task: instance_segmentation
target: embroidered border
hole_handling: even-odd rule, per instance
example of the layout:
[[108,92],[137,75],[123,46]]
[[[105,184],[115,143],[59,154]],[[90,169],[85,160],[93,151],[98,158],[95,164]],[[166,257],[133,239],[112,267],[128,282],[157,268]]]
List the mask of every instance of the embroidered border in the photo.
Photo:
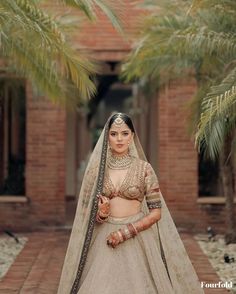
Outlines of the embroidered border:
[[161,240],[161,238],[158,224],[157,222],[157,227],[159,236],[161,255],[162,260],[165,266],[167,274],[169,278],[171,285],[173,285],[171,280],[168,268],[167,263],[164,252]]
[[108,141],[108,124],[107,124],[104,135],[104,138],[100,163],[98,175],[97,186],[96,188],[95,195],[93,195],[93,201],[90,216],[87,230],[84,243],[82,250],[81,256],[77,272],[74,282],[71,289],[70,294],[77,294],[81,277],[86,261],[89,248],[91,241],[97,212],[98,206],[98,199],[97,195],[98,195],[103,192],[102,191],[104,178],[105,171],[106,157]]
[[147,200],[147,205],[149,209],[162,208],[162,205],[161,200],[157,200],[157,201],[148,202]]

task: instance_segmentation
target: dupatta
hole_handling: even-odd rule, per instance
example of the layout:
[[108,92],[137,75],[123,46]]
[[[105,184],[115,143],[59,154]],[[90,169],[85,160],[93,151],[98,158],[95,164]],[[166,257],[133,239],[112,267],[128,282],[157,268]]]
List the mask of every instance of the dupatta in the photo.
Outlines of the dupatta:
[[[106,123],[103,130],[91,155],[86,169],[79,194],[77,207],[70,237],[64,262],[57,294],[77,294],[80,286],[80,280],[87,257],[95,223],[98,206],[98,195],[102,192],[108,149],[108,127],[111,116]],[[153,230],[156,238],[157,248],[159,251],[171,284],[173,288],[173,292],[178,294],[189,293],[194,294],[205,293],[200,287],[200,283],[180,237],[162,195],[161,195],[162,208],[161,219],[149,229]],[[130,147],[133,156],[141,159],[147,161],[136,132],[135,132],[133,142]],[[142,211],[146,214],[150,213],[144,197],[142,204]]]

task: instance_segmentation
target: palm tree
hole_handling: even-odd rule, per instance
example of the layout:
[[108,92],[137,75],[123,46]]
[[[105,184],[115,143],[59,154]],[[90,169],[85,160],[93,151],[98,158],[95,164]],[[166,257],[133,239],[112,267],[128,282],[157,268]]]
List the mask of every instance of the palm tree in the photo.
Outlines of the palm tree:
[[92,78],[96,71],[96,66],[81,52],[77,51],[68,43],[66,32],[67,26],[51,15],[48,14],[44,8],[43,4],[48,4],[52,6],[60,1],[62,5],[66,5],[74,7],[78,9],[91,20],[96,19],[97,11],[102,10],[117,29],[121,30],[120,23],[113,7],[117,1],[110,1],[109,6],[102,0],[72,0],[50,1],[28,0],[5,0],[0,2],[0,58],[4,60],[7,64],[4,68],[5,72],[14,73],[29,78],[36,86],[54,101],[66,103],[76,103],[90,97],[95,93],[95,87]]
[[189,75],[194,75],[198,83],[199,89],[197,97],[201,100],[198,106],[197,129],[195,126],[196,143],[198,147],[213,159],[220,157],[224,195],[226,196],[227,224],[228,229],[225,237],[227,242],[236,242],[235,222],[233,198],[234,194],[234,164],[232,143],[235,137],[235,125],[236,121],[235,102],[236,69],[235,56],[236,47],[235,43],[236,37],[236,4],[234,0],[217,0],[213,2],[209,0],[191,1],[177,0],[173,1],[146,1],[144,7],[151,10],[144,22],[140,38],[124,66],[124,75],[128,80],[138,78],[158,81],[159,85],[177,77]]

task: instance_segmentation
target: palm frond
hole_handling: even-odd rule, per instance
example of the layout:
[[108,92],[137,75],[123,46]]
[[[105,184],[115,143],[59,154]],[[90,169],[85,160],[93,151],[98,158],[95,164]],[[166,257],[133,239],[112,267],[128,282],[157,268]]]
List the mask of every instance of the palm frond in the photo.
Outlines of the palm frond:
[[[13,25],[12,19],[16,21],[15,26],[20,24],[20,29],[25,31],[35,33],[33,34],[40,37],[41,42],[45,41],[44,45],[48,46],[49,41],[56,42],[63,42],[64,36],[58,28],[58,24],[53,20],[53,18],[48,15],[30,1],[28,0],[16,0],[14,1],[8,0],[1,2],[0,6],[3,11],[8,12],[8,15],[12,15],[10,20]],[[6,25],[5,21],[2,25]]]
[[[227,133],[231,131],[234,127],[235,129],[236,121],[236,69],[235,67],[222,82],[220,85],[211,87],[210,93],[203,99],[202,106],[202,112],[199,124],[199,128],[196,134],[196,143],[199,147],[204,142],[209,148],[211,155],[215,154],[215,156],[220,152],[222,145],[222,141]],[[210,146],[210,141],[213,147]],[[222,132],[223,128],[225,133]]]
[[227,14],[231,13],[235,15],[236,11],[236,4],[234,0],[214,0],[216,1],[208,0],[193,0],[189,10],[189,13],[195,13],[201,9],[216,9],[220,11],[227,11]]
[[[143,3],[149,8],[154,7],[152,12],[143,23],[143,29],[140,37],[132,52],[123,67],[124,71],[124,76],[129,80],[133,78],[137,79],[145,77],[152,77],[159,81],[161,76],[164,76],[166,81],[174,77],[179,73],[179,77],[184,77],[191,67],[200,85],[205,87],[204,94],[199,93],[200,97],[198,101],[200,121],[198,125],[199,128],[196,135],[196,143],[200,150],[204,148],[213,159],[219,154],[226,137],[235,127],[236,119],[236,99],[235,95],[236,89],[235,65],[234,65],[236,53],[236,25],[235,21],[236,3],[234,0],[218,0],[214,1],[206,0],[193,1],[191,9],[182,9],[183,1],[154,1],[148,0]],[[209,83],[216,86],[208,88]]]
[[119,31],[122,32],[122,25],[121,21],[122,15],[122,10],[123,12],[122,6],[123,4],[121,0],[110,0],[109,2],[102,0],[61,0],[61,2],[73,7],[76,7],[86,14],[89,19],[93,20],[97,18],[97,8],[99,8],[108,18],[111,22],[114,27]]
[[197,57],[192,55],[194,54],[188,55],[179,51],[183,46],[183,40],[176,38],[175,42],[172,42],[173,35],[176,31],[176,26],[180,29],[185,30],[187,26],[188,28],[189,18],[182,18],[178,16],[163,16],[165,17],[152,18],[148,18],[144,25],[143,37],[136,43],[133,50],[126,60],[123,66],[123,76],[129,80],[145,76],[150,76],[151,78],[160,77],[160,74],[167,77],[169,75],[172,79],[176,74],[178,75],[180,71],[183,72],[183,69],[189,69],[193,63],[193,59]]
[[[9,65],[13,67],[13,63],[15,64],[14,69],[19,73],[29,77],[36,85],[53,99],[57,97],[59,102],[60,92],[63,100],[67,93],[69,101],[72,95],[66,89],[67,82],[69,88],[77,88],[77,97],[81,99],[87,99],[93,95],[95,91],[95,86],[90,77],[96,72],[96,66],[89,61],[82,52],[77,52],[66,44],[65,37],[58,27],[57,22],[26,0],[22,1],[18,0],[14,1],[7,0],[0,4],[1,45],[0,49],[3,56],[8,58]],[[6,21],[6,15],[11,17]]]
[[[34,85],[41,91],[42,91],[50,97],[52,101],[61,103],[62,104],[74,104],[80,99],[85,99],[90,96],[94,94],[95,89],[92,81],[84,81],[85,83],[78,86],[71,80],[70,76],[61,75],[60,71],[56,70],[56,64],[50,63],[46,61],[44,54],[39,53],[35,54],[34,48],[27,48],[18,43],[11,43],[12,48],[8,50],[12,61],[8,64],[12,66],[8,68],[9,71],[13,71],[25,77],[29,76]],[[93,89],[88,93],[88,89]],[[89,83],[93,84],[87,87]],[[71,91],[73,87],[75,91]]]

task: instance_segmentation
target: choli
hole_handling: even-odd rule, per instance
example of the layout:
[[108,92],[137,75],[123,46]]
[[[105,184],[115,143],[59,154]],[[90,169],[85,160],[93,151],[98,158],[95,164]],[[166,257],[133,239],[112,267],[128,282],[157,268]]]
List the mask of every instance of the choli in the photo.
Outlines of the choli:
[[161,208],[160,191],[158,180],[156,175],[152,167],[148,162],[141,160],[137,158],[133,158],[131,165],[128,170],[126,176],[119,189],[116,190],[110,177],[106,170],[104,181],[103,191],[103,195],[111,199],[115,197],[118,197],[130,200],[137,200],[142,202],[145,196],[149,209],[157,208]]

